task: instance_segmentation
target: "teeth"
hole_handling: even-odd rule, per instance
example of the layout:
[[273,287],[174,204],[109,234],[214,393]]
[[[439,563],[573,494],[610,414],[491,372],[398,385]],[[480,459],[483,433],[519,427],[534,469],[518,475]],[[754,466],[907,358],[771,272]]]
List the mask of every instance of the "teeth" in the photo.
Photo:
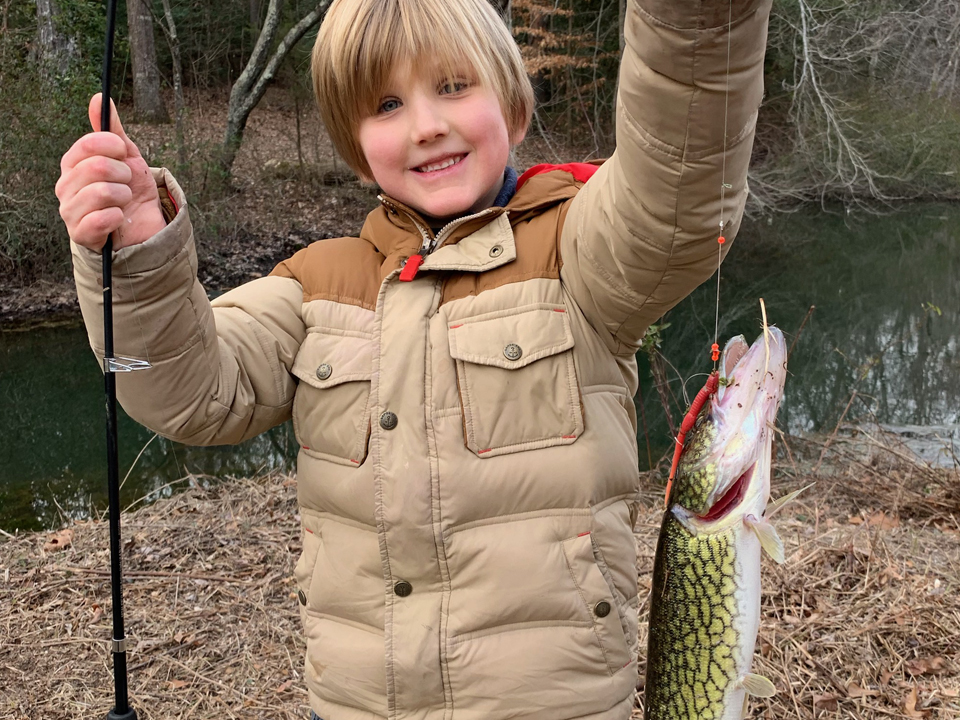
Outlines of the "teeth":
[[455,156],[437,164],[422,166],[416,169],[420,172],[431,172],[447,168],[459,162],[463,159],[463,156]]

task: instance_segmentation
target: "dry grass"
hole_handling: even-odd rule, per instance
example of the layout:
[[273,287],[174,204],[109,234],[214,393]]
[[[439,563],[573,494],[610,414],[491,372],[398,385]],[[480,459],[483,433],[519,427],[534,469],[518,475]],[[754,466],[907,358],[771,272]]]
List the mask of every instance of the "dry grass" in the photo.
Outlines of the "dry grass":
[[[788,437],[779,444],[781,460],[775,483],[775,496],[816,480],[817,484],[779,514],[776,523],[787,547],[787,563],[765,565],[761,627],[754,669],[775,681],[777,697],[752,704],[752,718],[960,718],[960,494],[955,473],[905,464],[890,453],[863,458],[842,442],[834,443],[815,478],[796,469],[815,464],[823,445]],[[191,489],[124,516],[126,603],[132,697],[141,718],[307,718],[302,680],[302,646],[292,574],[300,543],[293,479],[273,476]],[[11,720],[103,717],[112,702],[108,559],[105,522],[91,521],[69,525],[54,551],[50,533],[19,536],[0,542],[0,717]],[[640,597],[648,593],[663,492],[651,481],[637,528]],[[645,645],[645,628],[641,617],[641,646]]]

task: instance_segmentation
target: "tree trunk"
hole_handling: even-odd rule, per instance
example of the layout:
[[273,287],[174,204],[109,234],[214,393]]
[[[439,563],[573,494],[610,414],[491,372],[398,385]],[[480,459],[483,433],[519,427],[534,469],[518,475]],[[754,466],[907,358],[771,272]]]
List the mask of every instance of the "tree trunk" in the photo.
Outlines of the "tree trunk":
[[134,115],[137,120],[153,123],[169,122],[169,118],[160,93],[159,73],[157,65],[152,15],[148,0],[128,0],[128,26],[133,74]]
[[497,10],[507,27],[512,32],[512,0],[491,0],[492,5]]
[[179,40],[170,2],[170,0],[162,0],[165,24],[161,23],[170,47],[173,65],[173,74],[175,106],[175,125],[178,159],[178,163],[181,169],[186,166],[186,152],[183,125],[185,106],[183,94],[182,76],[182,67]]
[[262,6],[261,0],[249,0],[249,11],[250,25],[254,28],[259,31],[261,26],[260,22]]
[[229,176],[238,151],[241,145],[246,124],[250,114],[262,98],[269,83],[290,51],[309,29],[321,21],[332,0],[321,0],[287,32],[271,55],[271,49],[278,34],[282,16],[283,0],[270,0],[257,42],[246,66],[232,88],[229,102],[227,123],[219,159],[220,168],[224,178]]
[[77,56],[77,47],[75,39],[64,35],[55,25],[60,12],[55,0],[36,0],[38,29],[38,39],[36,59],[41,68],[41,75],[47,80],[66,75]]

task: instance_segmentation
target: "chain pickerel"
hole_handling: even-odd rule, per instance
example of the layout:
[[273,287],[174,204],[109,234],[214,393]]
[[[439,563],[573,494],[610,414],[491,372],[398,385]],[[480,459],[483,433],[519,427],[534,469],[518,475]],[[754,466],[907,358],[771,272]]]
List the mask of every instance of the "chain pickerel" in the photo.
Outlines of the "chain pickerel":
[[668,497],[657,545],[651,597],[645,691],[645,720],[740,720],[745,714],[748,695],[768,697],[776,693],[771,680],[750,672],[760,617],[760,579],[761,549],[782,563],[784,554],[782,542],[765,514],[769,497],[773,426],[782,395],[786,369],[786,352],[783,334],[776,327],[767,327],[750,348],[742,336],[729,340],[720,359],[719,376],[707,382],[713,394],[705,400],[685,438]]

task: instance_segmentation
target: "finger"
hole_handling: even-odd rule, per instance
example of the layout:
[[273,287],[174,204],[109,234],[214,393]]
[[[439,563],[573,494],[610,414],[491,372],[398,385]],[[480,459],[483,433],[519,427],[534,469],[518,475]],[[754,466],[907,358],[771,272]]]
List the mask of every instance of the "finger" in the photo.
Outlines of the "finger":
[[[110,132],[118,136],[123,140],[127,147],[128,154],[135,156],[140,156],[139,150],[126,134],[119,117],[115,104],[111,98],[110,127]],[[88,115],[92,128],[96,131],[102,130],[102,119],[101,115],[102,105],[102,93],[97,93],[91,99],[88,109]]]
[[128,185],[119,183],[110,183],[102,182],[85,186],[78,191],[75,196],[62,203],[60,209],[61,216],[68,228],[78,225],[85,216],[91,213],[110,208],[116,208],[121,210],[132,202],[132,192]]
[[129,184],[132,178],[132,170],[125,162],[102,155],[96,155],[82,159],[69,171],[63,174],[57,182],[55,188],[56,195],[62,202],[72,197],[82,188],[97,182],[105,182]]
[[71,239],[78,244],[96,250],[102,248],[105,244],[109,235],[120,227],[123,222],[123,212],[118,208],[109,208],[88,214],[81,219],[71,235]]
[[116,135],[111,133],[95,132],[84,135],[78,139],[64,155],[61,159],[61,173],[66,173],[85,159],[97,156],[104,156],[118,160],[125,160],[129,154],[126,143]]

